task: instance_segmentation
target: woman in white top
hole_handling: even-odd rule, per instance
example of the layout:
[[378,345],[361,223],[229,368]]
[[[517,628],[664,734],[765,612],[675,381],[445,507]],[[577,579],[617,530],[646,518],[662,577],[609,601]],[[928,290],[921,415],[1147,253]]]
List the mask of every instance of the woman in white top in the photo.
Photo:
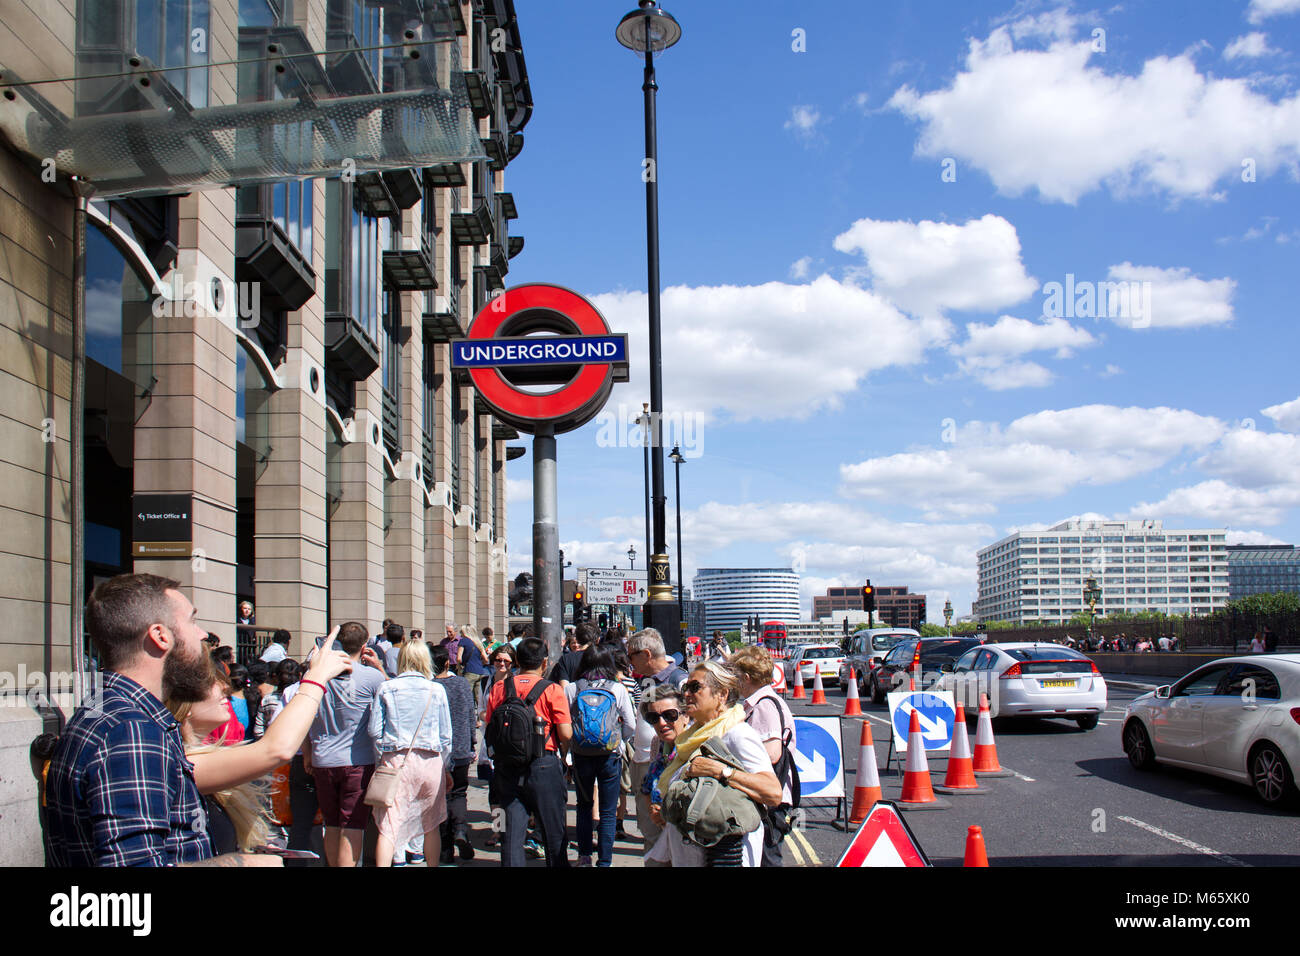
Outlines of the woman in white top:
[[[781,803],[781,788],[760,735],[745,722],[744,708],[738,703],[738,681],[734,672],[725,665],[712,661],[703,661],[697,665],[682,689],[684,706],[693,723],[676,739],[676,756],[659,777],[659,789],[664,793],[675,779],[701,776],[711,776],[738,790],[761,805],[775,807]],[[675,826],[667,826],[647,857],[650,861],[670,862],[673,867],[721,865],[760,866],[762,856],[763,830],[761,826],[746,835],[725,840],[724,844],[708,851],[687,842]],[[695,754],[705,741],[717,737],[743,765],[745,771],[737,771],[722,762]]]
[[422,641],[405,641],[398,658],[399,675],[383,683],[371,709],[368,730],[375,743],[379,759],[376,769],[396,765],[399,769],[393,805],[375,809],[378,836],[375,852],[376,866],[391,866],[394,848],[406,846],[417,834],[424,833],[424,852],[430,861],[440,857],[440,828],[447,815],[446,796],[451,785],[450,762],[453,739],[451,717],[446,691],[432,679],[432,666],[428,646]]

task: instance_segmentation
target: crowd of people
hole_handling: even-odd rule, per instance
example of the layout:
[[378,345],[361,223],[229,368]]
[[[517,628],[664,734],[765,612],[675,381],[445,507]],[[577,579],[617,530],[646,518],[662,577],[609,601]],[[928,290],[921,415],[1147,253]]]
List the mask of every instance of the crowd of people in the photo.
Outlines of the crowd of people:
[[[356,866],[373,816],[373,858],[377,866],[474,860],[476,852],[467,806],[471,766],[486,783],[492,821],[483,848],[498,850],[504,867],[545,856],[547,866],[610,866],[629,813],[636,821],[639,854],[647,866],[780,866],[781,846],[798,793],[793,715],[771,687],[774,665],[763,647],[745,647],[732,654],[719,633],[685,658],[668,654],[661,636],[651,627],[629,635],[583,622],[571,631],[559,660],[551,660],[546,643],[516,626],[500,641],[490,628],[448,627],[440,644],[389,620],[375,636],[357,621],[336,626],[299,661],[288,655],[292,635],[277,631],[258,659],[244,665],[197,626],[195,610],[176,581],[150,574],[128,574],[98,584],[87,605],[86,624],[104,670],[102,690],[77,710],[55,747],[43,787],[46,854],[51,865],[305,865]],[[573,845],[565,822],[571,790],[577,819]]]

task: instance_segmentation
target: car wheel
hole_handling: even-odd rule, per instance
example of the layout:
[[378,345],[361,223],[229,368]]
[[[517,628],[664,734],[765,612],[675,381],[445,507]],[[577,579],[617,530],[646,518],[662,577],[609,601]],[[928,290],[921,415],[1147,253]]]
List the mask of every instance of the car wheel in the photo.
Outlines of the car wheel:
[[871,693],[871,698],[873,703],[878,705],[884,703],[885,696],[882,692],[874,675],[872,676],[870,685]]
[[1076,722],[1081,730],[1088,731],[1097,728],[1099,721],[1099,715],[1089,715],[1076,718]]
[[1292,804],[1296,795],[1294,777],[1284,757],[1278,748],[1270,743],[1263,743],[1253,752],[1250,759],[1250,773],[1251,781],[1259,798],[1269,806],[1282,806]]
[[1149,770],[1154,766],[1154,754],[1150,739],[1145,729],[1137,719],[1133,719],[1125,727],[1123,737],[1123,746],[1132,766],[1136,769],[1144,771]]

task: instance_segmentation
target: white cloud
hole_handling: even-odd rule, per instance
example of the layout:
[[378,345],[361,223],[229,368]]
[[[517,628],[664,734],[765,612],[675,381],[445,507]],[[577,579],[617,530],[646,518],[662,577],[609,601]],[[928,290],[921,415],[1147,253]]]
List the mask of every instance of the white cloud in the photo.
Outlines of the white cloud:
[[857,108],[864,113],[868,112],[869,94],[865,92],[860,92],[854,96],[854,103]]
[[1271,17],[1300,12],[1300,0],[1251,0],[1247,18],[1250,23],[1258,24]]
[[[662,295],[664,392],[666,409],[708,418],[721,414],[736,420],[804,418],[822,409],[835,408],[873,370],[921,362],[926,348],[936,343],[937,333],[923,323],[908,318],[873,292],[823,275],[802,286],[773,282],[757,286],[669,287]],[[638,408],[648,393],[647,364],[646,295],[640,292],[616,292],[590,296],[615,330],[629,332],[633,356],[631,384],[615,386],[611,402]],[[774,388],[768,370],[781,369],[781,388]]]
[[[1187,328],[1231,322],[1234,316],[1231,300],[1236,288],[1235,280],[1228,278],[1206,280],[1192,275],[1188,267],[1165,268],[1150,266],[1138,266],[1126,261],[1108,268],[1108,278],[1111,282],[1150,283],[1150,314],[1139,315],[1136,307],[1129,307],[1127,315],[1111,315],[1112,320],[1125,327]],[[1114,308],[1112,312],[1124,312]]]
[[1014,361],[1017,357],[1033,351],[1054,351],[1057,358],[1068,358],[1074,348],[1095,344],[1096,340],[1085,330],[1072,326],[1065,319],[1055,318],[1039,323],[1004,315],[995,324],[968,323],[966,341],[951,347],[950,352],[958,359],[960,368],[994,390],[1048,385],[1054,378],[1049,370],[1034,362]]
[[903,85],[887,104],[922,124],[916,152],[927,157],[957,157],[986,172],[1002,194],[1019,195],[1034,190],[1045,199],[1073,204],[1086,193],[1106,187],[1119,196],[1138,190],[1166,193],[1173,197],[1215,198],[1217,185],[1240,174],[1243,157],[1255,160],[1260,177],[1285,167],[1294,175],[1300,163],[1300,94],[1276,101],[1254,91],[1249,80],[1214,77],[1199,73],[1191,52],[1148,59],[1137,75],[1105,71],[1089,37],[1076,42],[1060,34],[1043,49],[1015,49],[1014,31],[1003,25],[983,40],[971,39],[964,67],[947,87],[924,94]]
[[913,315],[934,317],[951,310],[994,310],[1023,301],[1035,292],[1038,284],[1026,274],[1021,258],[1020,242],[1014,226],[1003,217],[989,214],[960,225],[923,220],[919,222],[860,219],[833,241],[837,251],[864,255],[874,290]]
[[1230,60],[1241,58],[1256,58],[1277,53],[1278,51],[1273,49],[1268,46],[1266,34],[1256,31],[1236,38],[1225,47],[1223,54],[1225,59]]
[[1122,373],[1123,369],[1116,365],[1108,363],[1101,374],[1102,377],[1111,377]]
[[1288,432],[1300,433],[1300,398],[1287,402],[1262,409],[1263,414],[1273,420],[1278,428]]
[[120,280],[98,279],[87,283],[85,291],[85,315],[87,335],[96,336],[120,337],[122,333],[122,314],[123,304]]
[[1288,511],[1300,505],[1300,484],[1259,490],[1241,488],[1218,479],[1214,479],[1174,490],[1158,502],[1138,504],[1133,510],[1134,515],[1175,515],[1208,520],[1217,524],[1250,524],[1275,525],[1283,521]]
[[1227,432],[1219,444],[1197,462],[1198,467],[1210,474],[1229,480],[1244,488],[1257,489],[1275,485],[1300,484],[1300,435],[1281,432],[1266,432],[1248,428],[1238,428]]
[[811,137],[822,118],[821,113],[812,106],[800,105],[792,108],[790,118],[784,124],[784,129],[793,130],[799,135],[805,137]]
[[797,260],[791,265],[789,273],[791,279],[799,280],[807,277],[813,261],[811,257],[806,256]]
[[1255,545],[1282,544],[1287,543],[1266,533],[1259,531],[1242,530],[1238,531],[1230,530],[1226,533],[1226,545],[1239,545],[1244,544]]
[[1184,451],[1206,449],[1225,431],[1220,420],[1166,407],[1148,408],[1090,405],[1061,410],[1046,410],[1016,419],[1005,428],[978,421],[965,424],[948,447],[921,449],[844,465],[840,469],[843,494],[855,497],[907,502],[932,514],[972,514],[971,507],[1009,499],[1052,498],[1082,484],[1102,485],[1125,480],[1165,465]]
[[507,478],[506,485],[506,496],[507,504],[521,504],[526,503],[531,506],[532,502],[533,484],[530,480]]

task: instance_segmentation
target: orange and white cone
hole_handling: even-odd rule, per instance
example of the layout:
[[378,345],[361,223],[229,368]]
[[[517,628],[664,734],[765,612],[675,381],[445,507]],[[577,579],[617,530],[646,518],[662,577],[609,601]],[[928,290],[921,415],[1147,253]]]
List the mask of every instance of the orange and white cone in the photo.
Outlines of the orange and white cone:
[[872,736],[869,722],[863,721],[860,742],[860,752],[857,767],[853,801],[849,822],[852,827],[860,825],[876,802],[882,799],[882,794]]
[[793,689],[790,695],[791,699],[804,700],[807,696],[804,687],[801,668],[796,666],[793,671]]
[[999,762],[992,727],[991,715],[986,694],[981,693],[976,737],[973,756],[973,771],[977,774],[987,774],[1004,773]]
[[826,705],[828,702],[826,698],[822,681],[819,665],[814,664],[814,676],[813,693],[810,703],[813,705]]
[[940,792],[977,792],[981,790],[974,773],[973,760],[966,728],[964,710],[961,703],[957,701],[952,741],[950,749],[947,770]]
[[861,710],[859,694],[855,670],[850,666],[848,674],[848,681],[846,703],[842,717],[859,717],[863,715]]
[[989,867],[981,826],[977,825],[970,825],[968,830],[963,867]]
[[925,804],[938,802],[932,786],[920,724],[918,711],[913,709],[910,717],[906,763],[901,796],[899,802],[903,804]]

